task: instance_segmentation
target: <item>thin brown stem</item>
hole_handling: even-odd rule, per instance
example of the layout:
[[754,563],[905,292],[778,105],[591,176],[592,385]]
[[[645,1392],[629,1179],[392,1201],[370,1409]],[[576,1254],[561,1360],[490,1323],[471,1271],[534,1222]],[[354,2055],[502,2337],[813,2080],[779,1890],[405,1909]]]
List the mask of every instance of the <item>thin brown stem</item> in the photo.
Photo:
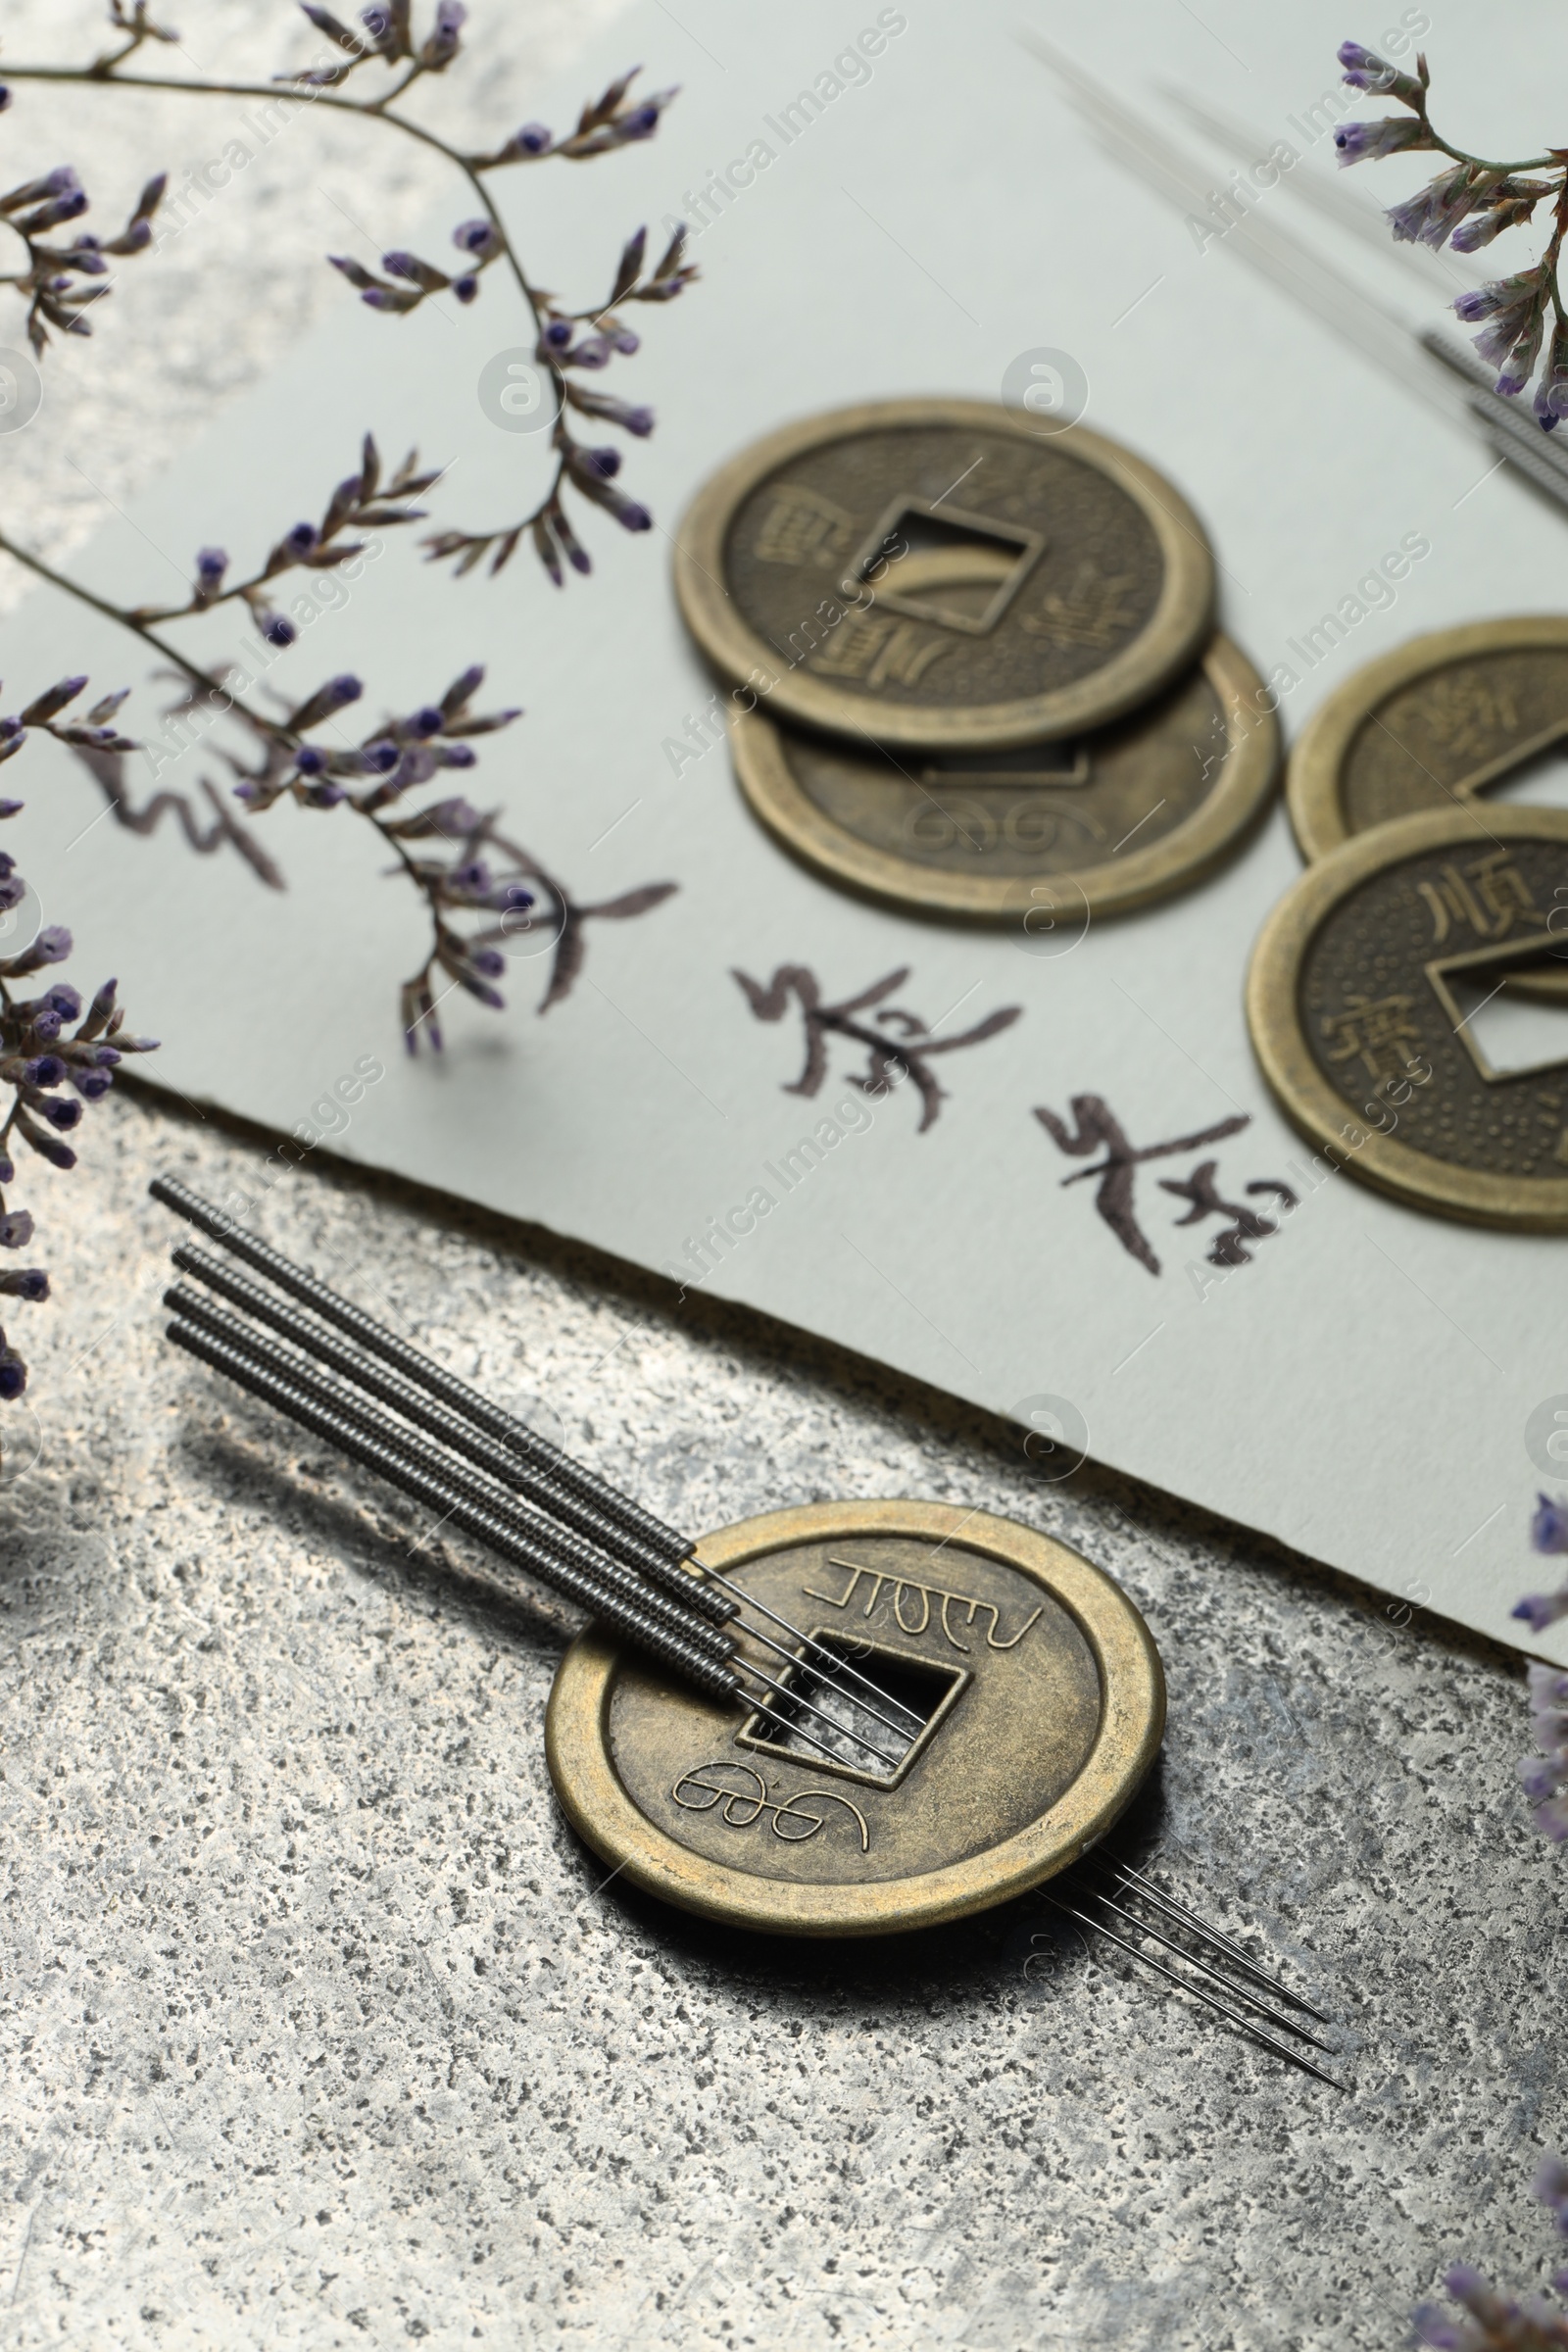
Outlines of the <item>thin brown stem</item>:
[[[391,112],[391,103],[424,72],[418,65],[379,101],[364,102],[326,90],[291,89],[287,84],[204,80],[155,74],[119,75],[103,61],[95,68],[6,66],[8,81],[83,82],[205,96],[223,95],[277,100],[280,96],[392,125],[439,155],[464,176],[498,235],[507,265],[538,337],[544,324],[543,295],[533,287],[483,177],[466,156],[439,135],[405,115]],[[554,436],[559,437],[566,414],[565,375],[548,353],[540,351],[555,399]],[[560,492],[565,471],[561,466],[547,495],[516,528],[527,529],[546,513]],[[598,318],[604,312],[578,314]]]

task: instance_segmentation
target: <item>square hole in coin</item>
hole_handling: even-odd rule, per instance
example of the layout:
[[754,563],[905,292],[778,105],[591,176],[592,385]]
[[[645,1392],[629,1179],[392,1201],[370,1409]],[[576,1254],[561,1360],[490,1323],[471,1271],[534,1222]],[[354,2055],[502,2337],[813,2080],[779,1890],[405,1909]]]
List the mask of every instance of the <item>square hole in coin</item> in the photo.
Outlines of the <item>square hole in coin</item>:
[[884,1788],[896,1786],[951,1711],[969,1677],[966,1670],[951,1668],[882,1645],[846,1640],[830,1630],[809,1629],[814,1648],[775,1673],[783,1693],[768,1700],[769,1716],[755,1710],[736,1737],[736,1743]]
[[1493,1083],[1568,1064],[1568,938],[1522,941],[1432,960],[1426,967],[1431,985],[1483,1080]]
[[969,634],[982,635],[993,629],[1045,549],[1044,534],[931,502],[901,497],[890,504],[841,583],[848,594],[869,585],[878,604],[899,612]]

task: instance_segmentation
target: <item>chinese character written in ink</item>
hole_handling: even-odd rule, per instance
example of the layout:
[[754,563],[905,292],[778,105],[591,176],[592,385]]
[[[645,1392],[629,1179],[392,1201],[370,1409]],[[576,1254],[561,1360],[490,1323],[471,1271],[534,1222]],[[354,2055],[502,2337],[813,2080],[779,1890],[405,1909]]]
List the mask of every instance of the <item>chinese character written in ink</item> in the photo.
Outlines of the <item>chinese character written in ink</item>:
[[[1157,1276],[1161,1263],[1139,1224],[1134,1207],[1136,1169],[1146,1161],[1188,1152],[1231,1136],[1250,1124],[1250,1114],[1235,1114],[1201,1130],[1143,1148],[1134,1147],[1103,1098],[1088,1094],[1071,1097],[1072,1129],[1047,1107],[1037,1106],[1034,1113],[1062,1152],[1079,1158],[1103,1152],[1095,1164],[1061,1180],[1065,1185],[1097,1177],[1096,1209],[1127,1251]],[[1216,1237],[1209,1254],[1214,1264],[1231,1265],[1250,1261],[1244,1242],[1265,1239],[1278,1228],[1263,1212],[1222,1200],[1213,1182],[1216,1160],[1202,1162],[1183,1183],[1160,1183],[1192,1203],[1188,1214],[1175,1222],[1189,1225],[1211,1213],[1230,1217],[1232,1225]],[[1249,1194],[1273,1193],[1285,1207],[1295,1207],[1297,1198],[1285,1184],[1267,1180],[1246,1186]]]
[[1325,1054],[1329,1062],[1343,1062],[1358,1056],[1374,1084],[1392,1076],[1394,1067],[1407,1069],[1413,1056],[1407,1046],[1419,1047],[1420,1033],[1409,1017],[1415,1001],[1407,995],[1394,994],[1375,1000],[1353,993],[1347,995],[1345,1011],[1322,1018],[1324,1036],[1341,1040],[1337,1049]]
[[1505,937],[1517,913],[1539,913],[1523,875],[1509,862],[1510,852],[1500,847],[1474,861],[1462,872],[1451,862],[1444,867],[1441,882],[1422,881],[1417,887],[1433,917],[1432,945],[1443,943],[1456,924],[1466,923],[1483,939]]
[[[1268,1238],[1278,1230],[1278,1220],[1247,1205],[1225,1200],[1219,1194],[1213,1177],[1217,1162],[1211,1159],[1199,1164],[1188,1181],[1160,1179],[1161,1188],[1192,1202],[1188,1214],[1175,1220],[1180,1227],[1194,1224],[1212,1214],[1232,1219],[1232,1223],[1213,1238],[1207,1255],[1213,1265],[1230,1268],[1251,1261],[1247,1244]],[[1249,1195],[1274,1194],[1283,1209],[1295,1209],[1298,1196],[1279,1179],[1250,1182],[1245,1188]]]

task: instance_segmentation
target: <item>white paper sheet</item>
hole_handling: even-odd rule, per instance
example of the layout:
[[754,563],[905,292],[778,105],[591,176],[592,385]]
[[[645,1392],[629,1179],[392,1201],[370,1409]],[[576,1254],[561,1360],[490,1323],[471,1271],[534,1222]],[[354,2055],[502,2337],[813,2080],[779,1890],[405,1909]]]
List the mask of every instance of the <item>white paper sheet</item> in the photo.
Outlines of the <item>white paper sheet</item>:
[[[553,165],[499,183],[540,277],[590,294],[636,220],[658,221],[760,140],[774,152],[695,244],[705,282],[659,315],[617,387],[659,409],[657,438],[629,445],[625,479],[662,526],[639,540],[594,530],[595,579],[556,597],[522,554],[499,582],[450,583],[391,535],[341,610],[322,613],[268,675],[290,699],[343,668],[366,677],[368,716],[434,696],[471,659],[527,717],[484,749],[478,791],[582,900],[670,878],[679,894],[638,920],[592,925],[586,969],[569,1000],[535,1019],[544,963],[517,960],[504,1016],[450,1003],[445,1061],[402,1057],[395,985],[424,953],[421,913],[352,817],[278,808],[258,823],[290,887],[270,894],[232,857],[195,859],[168,827],[143,841],[114,827],[89,777],[44,744],[11,768],[30,807],[7,837],[91,969],[116,968],[136,1019],[167,1039],[154,1077],[287,1132],[367,1054],[387,1068],[322,1146],[664,1268],[759,1191],[771,1205],[724,1249],[706,1284],[1005,1413],[1054,1396],[1081,1416],[1093,1455],[1507,1642],[1517,1594],[1551,1580],[1527,1549],[1527,1419],[1561,1387],[1561,1241],[1472,1230],[1406,1210],[1337,1175],[1223,1282],[1158,1184],[1200,1153],[1146,1169],[1138,1208],[1164,1269],[1157,1278],[1122,1250],[1032,1110],[1098,1093],[1140,1146],[1248,1112],[1250,1128],[1213,1148],[1227,1188],[1305,1167],[1309,1153],[1267,1100],[1241,1018],[1242,976],[1260,920],[1299,869],[1283,815],[1202,890],[1040,956],[1004,935],[905,919],[836,893],[791,862],[747,816],[720,746],[674,776],[664,745],[710,695],[669,591],[670,535],[695,485],[730,452],[791,416],[862,398],[938,390],[992,397],[1018,353],[1065,349],[1090,378],[1088,419],[1167,470],[1208,522],[1222,568],[1223,620],[1263,671],[1409,534],[1432,551],[1285,699],[1290,730],[1356,664],[1417,631],[1559,599],[1568,529],[1446,417],[1108,161],[1018,30],[1044,31],[1225,174],[1159,91],[1178,83],[1302,147],[1344,32],[1382,37],[1336,7],[1059,10],[1009,0],[880,12],[888,38],[864,73],[843,60],[878,9],[807,0],[785,12],[691,0],[636,10],[537,112],[558,122],[596,78],[639,56],[685,90],[654,145],[578,171]],[[196,546],[219,539],[246,563],[349,469],[360,430],[457,462],[435,504],[443,524],[503,521],[533,503],[544,450],[486,422],[474,390],[485,362],[528,338],[496,276],[475,305],[382,320],[352,299],[75,564],[79,576],[127,601],[177,595]],[[760,1023],[733,978],[804,962],[836,999],[907,964],[900,1001],[954,1034],[1004,1004],[1024,1007],[1006,1033],[935,1064],[950,1095],[927,1134],[908,1089],[868,1110],[845,1081],[865,1062],[840,1045],[816,1102],[784,1092],[804,1059],[800,1017]],[[1477,5],[1448,11],[1428,37],[1442,114],[1483,150],[1537,135],[1519,67],[1548,30],[1544,0],[1524,0],[1503,28]],[[80,667],[100,686],[145,679],[136,646],[44,590],[6,626],[0,665],[15,691]],[[1356,244],[1279,188],[1266,215],[1354,273],[1387,316],[1434,322],[1442,303],[1373,246]],[[256,639],[228,614],[187,629],[193,650],[255,659]],[[838,1139],[793,1183],[786,1157],[843,1103]],[[1387,202],[1420,177],[1419,160],[1359,174]],[[458,187],[421,244],[435,259],[468,205]],[[188,791],[211,759],[190,751],[159,778]],[[790,139],[784,109],[843,83]]]

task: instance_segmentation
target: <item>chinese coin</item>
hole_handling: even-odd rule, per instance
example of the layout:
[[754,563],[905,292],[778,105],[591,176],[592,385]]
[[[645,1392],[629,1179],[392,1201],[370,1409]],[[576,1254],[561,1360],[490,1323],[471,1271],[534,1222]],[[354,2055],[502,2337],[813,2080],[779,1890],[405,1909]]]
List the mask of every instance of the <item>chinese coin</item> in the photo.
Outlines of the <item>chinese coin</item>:
[[879,403],[822,415],[774,433],[734,458],[701,491],[680,527],[675,588],[688,625],[718,670],[787,719],[891,745],[949,750],[1011,748],[1095,728],[1133,709],[1193,661],[1211,631],[1214,564],[1200,525],[1174,488],[1134,455],[1082,428],[1046,436],[1023,415],[988,403],[926,399]]
[[1000,752],[888,751],[867,742],[811,733],[754,711],[734,722],[732,744],[740,783],[754,811],[796,855],[831,878],[908,907],[1042,929],[1057,911],[1102,914],[1126,910],[1193,885],[1222,858],[1267,801],[1279,764],[1279,729],[1256,674],[1235,646],[1216,636],[1199,665],[1131,716],[1098,732]]
[[1254,1048],[1272,1089],[1294,1121],[1345,1168],[1406,1201],[1477,1222],[1542,1230],[1568,1230],[1568,1010],[1502,995],[1508,978],[1568,972],[1568,810],[1494,805],[1402,817],[1356,836],[1313,864],[1273,911],[1254,952],[1248,983],[1248,1017]]
[[[670,1681],[590,1627],[563,1658],[546,1717],[548,1765],[566,1817],[599,1856],[645,1890],[709,1917],[774,1934],[841,1936],[898,1933],[968,1915],[1020,1894],[1079,1858],[1126,1806],[1157,1753],[1164,1726],[1164,1683],[1158,1652],[1140,1612],[1106,1574],[1057,1541],[1009,1520],[949,1504],[887,1500],[808,1505],[748,1520],[704,1539],[696,1555],[819,1645],[788,1659],[757,1652],[784,1684],[779,1713],[747,1719]],[[824,1696],[809,1662],[825,1653],[858,1668],[922,1727],[903,1761],[882,1772],[864,1747],[839,1760],[824,1717],[789,1714],[791,1697]]]

